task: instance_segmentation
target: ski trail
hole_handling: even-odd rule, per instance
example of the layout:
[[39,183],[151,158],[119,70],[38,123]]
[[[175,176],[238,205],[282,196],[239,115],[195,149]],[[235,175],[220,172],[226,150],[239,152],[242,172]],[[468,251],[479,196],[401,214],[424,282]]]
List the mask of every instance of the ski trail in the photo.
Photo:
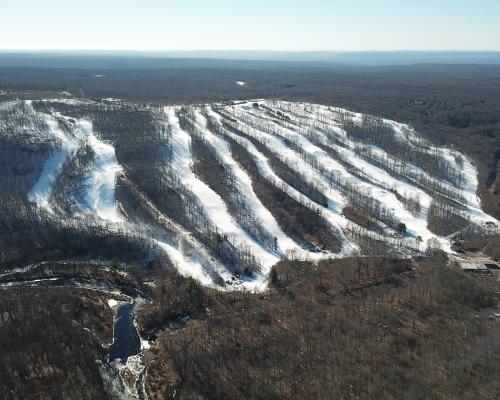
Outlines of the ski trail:
[[[421,177],[427,181],[438,184],[448,191],[453,192],[458,191],[464,201],[459,201],[466,209],[465,213],[473,223],[480,225],[490,222],[497,223],[498,221],[483,211],[480,205],[480,199],[477,193],[478,183],[478,173],[470,158],[457,151],[448,148],[435,146],[417,134],[411,126],[394,121],[383,119],[384,123],[391,127],[395,135],[418,151],[423,151],[435,157],[440,157],[446,160],[454,169],[462,174],[464,179],[462,185],[457,186],[449,182],[432,176],[421,168],[411,163],[402,164],[396,157],[377,146],[364,144],[348,138],[346,132],[335,124],[340,124],[339,117],[335,118],[335,113],[343,113],[349,115],[349,111],[337,108],[333,109],[329,107],[318,105],[303,105],[304,109],[293,103],[272,102],[273,106],[291,113],[299,118],[301,123],[307,125],[317,133],[320,125],[327,126],[329,131],[333,131],[351,152],[357,149],[368,150],[370,158],[382,162],[389,162],[393,165],[401,165],[401,175],[415,183],[414,190],[419,191],[418,195],[424,198],[423,191],[416,186],[422,184],[417,181]],[[399,186],[403,185],[411,192],[411,185],[399,181]],[[372,164],[366,163],[367,168],[377,170]],[[363,162],[359,157],[355,159],[357,163]],[[330,146],[340,148],[331,143]],[[311,110],[305,111],[308,106]],[[461,166],[457,160],[461,160]],[[385,171],[380,168],[379,171]]]
[[72,129],[72,134],[67,134],[60,126],[59,119],[54,115],[43,114],[43,118],[47,126],[52,137],[58,141],[60,145],[59,149],[55,150],[46,161],[40,176],[28,194],[28,200],[36,203],[39,207],[43,208],[52,213],[55,212],[50,204],[50,200],[53,190],[53,186],[58,176],[61,172],[66,161],[76,153],[81,144],[82,138],[79,129]]
[[[338,163],[333,164],[346,180],[350,179],[357,185],[369,190],[374,195],[373,197],[386,204],[390,204],[398,213],[398,215],[404,215],[407,220],[411,223],[412,219],[401,203],[395,196],[391,189],[402,189],[405,193],[408,192],[413,196],[421,197],[424,202],[424,209],[429,207],[430,203],[430,196],[421,190],[413,186],[399,180],[393,177],[385,171],[357,157],[351,148],[343,148],[335,144],[329,144],[324,135],[318,134],[322,137],[324,145],[337,151],[341,158],[361,171],[374,184],[368,184],[354,175],[350,173],[344,168],[338,168]],[[278,133],[282,138],[286,136],[291,137],[295,140],[322,165],[328,169],[332,167],[330,156],[310,142],[299,133],[289,129],[278,127],[271,121],[268,122],[273,125],[273,131]],[[422,220],[426,221],[426,212],[420,214]]]
[[[232,132],[223,128],[222,131],[225,135],[238,143],[248,151],[256,164],[261,176],[266,179],[277,188],[284,192],[302,205],[316,212],[321,212],[323,217],[327,220],[341,242],[343,247],[339,254],[327,253],[333,256],[351,255],[357,253],[358,247],[347,239],[342,231],[341,227],[346,226],[346,220],[337,213],[334,212],[330,209],[318,204],[291,186],[276,175],[270,166],[266,157],[255,147],[251,141]],[[312,258],[324,258],[325,254],[311,253]],[[220,120],[222,117],[211,109],[210,114]],[[227,121],[230,125],[233,121]],[[238,128],[237,124],[234,128]]]
[[[311,159],[328,171],[334,171],[342,177],[346,182],[350,182],[367,195],[377,200],[396,216],[400,222],[406,225],[408,234],[415,238],[420,237],[425,241],[432,239],[438,240],[443,248],[449,248],[449,241],[436,236],[427,229],[426,213],[416,217],[409,212],[399,200],[394,193],[375,184],[366,182],[348,172],[344,167],[334,160],[323,150],[312,143],[308,139],[296,132],[278,125],[272,121],[267,120],[266,116],[258,115],[266,121],[266,128],[275,134],[268,134],[253,126],[259,126],[259,122],[254,121],[251,126],[246,125],[250,134],[264,144],[275,154],[284,154],[296,163],[300,163],[302,158],[291,149],[278,137],[286,139],[295,143],[311,157],[304,161],[304,169],[314,170]],[[331,190],[326,189],[326,185],[332,187],[319,176],[312,176],[316,182],[322,182],[322,190],[324,195],[328,197]],[[340,214],[346,201],[339,192],[337,207],[330,207],[336,212]],[[371,177],[378,172],[368,168],[366,173]],[[258,130],[258,135],[254,133]]]
[[201,262],[194,257],[189,257],[181,246],[177,247],[163,240],[158,240],[157,238],[156,242],[168,256],[179,273],[184,276],[189,276],[197,280],[202,284],[206,286],[215,286],[214,280],[210,276],[205,270]]
[[[244,197],[245,203],[249,205],[257,218],[261,226],[271,235],[277,239],[278,249],[280,255],[284,255],[291,250],[301,251],[300,246],[282,231],[274,217],[271,213],[262,203],[255,193],[252,186],[252,181],[250,177],[233,158],[231,152],[229,145],[225,140],[215,135],[206,128],[206,119],[197,109],[195,114],[196,120],[196,125],[206,142],[210,145],[226,168],[229,169],[235,178],[237,189],[240,195]],[[211,119],[220,126],[220,121],[210,114]]]
[[[89,120],[79,119],[75,121],[58,113],[46,114],[38,113],[44,120],[53,139],[57,140],[60,147],[49,156],[44,165],[41,175],[28,194],[28,200],[34,202],[40,207],[52,213],[55,212],[50,202],[56,179],[62,171],[66,162],[73,157],[86,142],[91,148],[94,155],[94,160],[91,168],[85,172],[85,191],[83,203],[83,212],[92,213],[101,219],[115,223],[123,221],[116,208],[115,193],[115,183],[117,174],[121,171],[113,146],[98,139],[93,132],[92,124]],[[68,133],[61,127],[61,123],[65,123]]]
[[101,219],[116,223],[122,221],[122,217],[118,213],[115,196],[116,182],[117,174],[123,171],[117,160],[114,147],[98,139],[93,132],[91,122],[82,120],[81,125],[85,130],[88,138],[87,142],[93,150],[95,157],[93,167],[86,173],[86,181],[88,186],[88,190],[86,194],[86,202],[89,209],[97,215]]
[[194,174],[191,168],[192,162],[192,156],[190,147],[191,136],[180,128],[178,117],[176,115],[176,109],[172,107],[165,107],[165,110],[171,130],[172,136],[171,141],[173,153],[173,161],[172,166],[179,176],[183,184],[187,186],[198,199],[206,212],[208,217],[218,228],[221,232],[230,236],[240,245],[248,246],[252,254],[268,268],[280,259],[275,255],[270,253],[258,243],[255,241],[235,223],[221,197],[212,190]]
[[195,238],[186,230],[180,225],[160,212],[152,202],[128,177],[122,176],[123,181],[133,193],[141,202],[146,211],[158,222],[165,232],[169,234],[169,238],[153,239],[154,243],[160,246],[183,276],[191,276],[199,280],[205,285],[216,287],[215,279],[210,275],[210,271],[222,279],[229,280],[232,274],[210,256],[204,245]]
[[[310,182],[314,182],[315,188],[321,192],[328,200],[329,204],[328,208],[332,211],[340,214],[347,201],[341,193],[331,188],[326,182],[323,177],[293,150],[288,147],[282,140],[272,135],[251,126],[241,119],[239,119],[239,124],[235,127],[265,146],[268,150],[294,170],[305,179]],[[337,163],[335,165],[335,171],[340,171],[344,167]]]

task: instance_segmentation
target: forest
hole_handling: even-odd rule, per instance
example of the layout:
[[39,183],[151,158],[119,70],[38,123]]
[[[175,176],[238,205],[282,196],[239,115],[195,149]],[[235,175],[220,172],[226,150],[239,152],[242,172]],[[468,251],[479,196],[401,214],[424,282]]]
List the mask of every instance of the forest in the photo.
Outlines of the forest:
[[[276,276],[269,292],[258,296],[245,293],[225,293],[181,286],[169,277],[165,277],[157,293],[158,307],[153,313],[144,315],[144,326],[156,325],[163,315],[172,321],[168,333],[160,336],[150,354],[152,366],[148,388],[153,399],[174,393],[180,398],[217,398],[280,399],[285,398],[402,399],[494,399],[500,388],[497,372],[500,354],[498,348],[498,318],[491,317],[493,308],[498,304],[497,283],[466,276],[438,257],[408,262],[378,258],[325,261],[316,266],[298,261],[284,261],[276,266]],[[178,325],[171,310],[182,307],[178,302],[187,297],[192,307],[184,311],[190,318],[186,325]]]
[[[179,103],[199,103],[232,99],[255,98],[269,98],[305,101],[333,105],[409,123],[435,143],[450,145],[474,158],[480,173],[480,192],[484,208],[498,218],[500,214],[500,201],[497,189],[499,179],[500,105],[500,67],[496,65],[477,65],[427,64],[403,66],[353,67],[334,64],[309,64],[293,62],[201,60],[171,60],[140,70],[137,62],[118,66],[111,64],[104,69],[94,68],[100,63],[95,61],[86,66],[73,59],[71,69],[67,63],[58,68],[57,59],[49,62],[45,68],[4,66],[0,68],[0,98],[50,97],[63,91],[78,97],[106,98],[111,97],[166,104]],[[235,81],[246,81],[246,86],[236,86]]]
[[[138,321],[142,335],[155,344],[141,354],[146,367],[145,392],[149,399],[181,398],[232,399],[332,398],[355,399],[494,399],[500,388],[497,370],[500,360],[498,341],[498,283],[494,279],[465,274],[453,263],[447,263],[442,254],[405,260],[379,257],[326,260],[317,264],[295,260],[282,260],[273,270],[268,291],[257,295],[246,291],[224,292],[202,286],[191,278],[184,278],[158,257],[147,273],[143,268],[126,268],[130,276],[120,284],[134,284],[150,296],[151,302],[142,309]],[[60,288],[26,288],[1,291],[0,327],[2,352],[1,387],[5,399],[36,399],[42,392],[47,399],[81,399],[113,398],[99,376],[99,365],[106,362],[100,342],[110,342],[112,314],[105,301],[109,296],[82,289]],[[30,276],[82,276],[82,265],[48,265]],[[94,275],[117,284],[112,272]],[[152,279],[159,283],[153,287],[147,284]],[[89,266],[87,274],[95,274]]]
[[[6,399],[162,399],[169,398],[192,399],[495,399],[500,390],[498,333],[500,328],[498,275],[493,267],[500,259],[498,167],[500,71],[494,66],[420,66],[347,69],[338,66],[235,62],[232,68],[215,61],[210,69],[194,61],[185,64],[166,69],[111,67],[105,71],[91,68],[0,68],[0,349],[0,391]],[[130,320],[141,350],[126,360],[109,358],[123,304],[131,306]],[[485,259],[490,268],[464,273],[462,262]]]

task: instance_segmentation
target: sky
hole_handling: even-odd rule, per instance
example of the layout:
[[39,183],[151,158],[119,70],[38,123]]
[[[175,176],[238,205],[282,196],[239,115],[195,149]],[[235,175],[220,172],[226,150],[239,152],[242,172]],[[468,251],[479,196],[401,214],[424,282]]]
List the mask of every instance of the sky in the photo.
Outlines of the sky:
[[327,51],[457,50],[500,51],[500,0],[262,0],[174,0],[2,0],[0,16],[0,50],[12,49],[137,50],[239,50]]

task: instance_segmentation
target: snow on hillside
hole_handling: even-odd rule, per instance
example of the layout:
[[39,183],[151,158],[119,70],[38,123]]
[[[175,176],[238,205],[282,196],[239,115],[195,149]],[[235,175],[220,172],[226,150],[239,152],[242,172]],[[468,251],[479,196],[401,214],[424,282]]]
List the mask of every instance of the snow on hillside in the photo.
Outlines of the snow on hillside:
[[[266,157],[247,139],[241,137],[224,129],[224,134],[232,138],[248,150],[253,157],[259,169],[260,174],[264,179],[268,179],[276,187],[284,190],[302,205],[308,208],[316,211],[320,206],[305,196],[279,177],[276,174],[270,166]],[[330,209],[331,205],[323,210],[324,215],[330,223],[342,241],[343,245],[341,255],[347,255],[352,254],[356,248],[355,244],[349,242],[341,232],[339,225],[343,219],[339,212],[332,212]],[[306,255],[310,258],[330,257],[333,254],[320,254],[316,253],[313,257],[309,254]],[[274,147],[273,149],[279,157],[283,149]],[[301,170],[301,172],[313,174],[313,179],[317,177],[314,171]],[[210,115],[216,119],[221,118],[215,112],[209,111]],[[299,255],[304,253],[297,248]],[[294,168],[298,168],[300,165],[294,165]],[[329,201],[332,201],[331,196]]]
[[56,141],[58,146],[46,162],[40,177],[28,194],[29,200],[35,202],[40,206],[52,212],[52,208],[49,203],[52,192],[52,187],[58,175],[63,168],[64,164],[69,158],[73,156],[81,145],[83,139],[79,129],[75,129],[71,133],[67,133],[61,126],[62,120],[56,115],[52,115],[44,114],[43,117],[50,133]]
[[[313,258],[315,253],[302,251],[297,243],[282,231],[277,221],[265,206],[260,200],[253,190],[251,177],[245,171],[232,157],[230,148],[227,142],[222,138],[217,136],[207,128],[207,119],[202,115],[200,110],[196,110],[196,124],[204,139],[214,150],[226,168],[232,172],[236,180],[237,191],[244,197],[247,204],[255,214],[259,223],[271,235],[276,238],[277,246],[276,250],[280,256],[284,256],[287,252],[298,249],[303,257],[308,256]],[[216,115],[208,108],[205,109],[211,118],[218,119]]]
[[216,226],[223,232],[228,235],[233,237],[237,243],[248,246],[251,252],[266,266],[270,266],[279,261],[279,258],[257,243],[245,232],[241,228],[229,213],[226,205],[222,199],[193,173],[191,168],[192,158],[190,147],[190,138],[189,134],[182,130],[179,126],[178,118],[175,114],[175,108],[170,107],[165,109],[172,132],[172,147],[174,156],[173,167],[178,173],[184,185],[188,187],[199,200],[205,209],[209,217]]
[[[452,254],[451,239],[455,233],[472,226],[498,228],[499,223],[481,209],[477,191],[477,172],[470,159],[454,150],[434,146],[405,124],[322,105],[293,102],[256,100],[184,107],[144,108],[141,115],[149,115],[159,134],[149,138],[165,146],[162,158],[151,166],[151,175],[163,176],[156,199],[143,191],[140,181],[133,182],[133,165],[124,168],[117,162],[131,155],[123,149],[127,139],[118,134],[107,139],[105,127],[95,132],[91,113],[84,117],[65,116],[63,111],[38,111],[28,102],[3,105],[5,112],[29,115],[19,127],[25,137],[31,135],[51,149],[38,178],[27,195],[27,199],[54,215],[59,213],[53,194],[57,179],[83,146],[88,146],[93,157],[82,172],[82,197],[75,200],[79,208],[78,217],[92,216],[95,220],[130,227],[138,232],[157,232],[149,238],[171,261],[181,274],[192,276],[205,285],[239,287],[255,290],[265,288],[269,270],[282,256],[314,260],[358,254],[370,254],[371,246],[384,244],[384,251],[404,256],[421,252],[429,246],[438,247]],[[141,204],[154,226],[148,229],[122,215],[115,187],[119,176]],[[218,172],[195,169],[194,164],[200,162],[192,148],[194,140],[202,144],[228,177],[225,190],[218,190],[206,180]],[[297,232],[301,213],[307,212],[317,216],[318,232],[326,233],[339,242],[338,250],[324,249],[314,226],[307,231]],[[86,110],[96,107],[106,114],[106,106],[87,101],[63,100],[64,107]],[[181,202],[173,207],[158,206],[158,197],[166,194],[165,190],[174,192]],[[245,222],[235,210],[235,205],[244,209]],[[7,123],[2,130],[9,133],[12,129]],[[119,108],[121,103],[117,100],[111,107]],[[137,131],[133,139],[141,138],[141,131]],[[284,213],[279,208],[293,206]]]
[[84,125],[87,132],[87,140],[95,155],[95,159],[93,167],[87,174],[86,180],[88,188],[86,201],[90,210],[94,212],[99,218],[113,222],[119,222],[121,218],[117,211],[115,200],[115,188],[116,176],[122,170],[117,160],[114,147],[98,139],[92,131],[92,126],[87,120]]
[[76,154],[77,150],[85,144],[89,145],[93,152],[94,159],[89,170],[85,171],[85,193],[81,206],[83,212],[96,215],[98,218],[112,222],[118,222],[122,219],[117,212],[115,201],[115,187],[116,177],[121,169],[117,161],[113,146],[104,142],[97,138],[92,129],[92,123],[88,120],[74,120],[54,112],[50,114],[39,113],[45,121],[50,135],[55,139],[57,146],[46,161],[40,176],[28,195],[28,199],[50,212],[55,212],[50,200],[53,192],[53,187],[58,175],[62,173],[65,164]]
[[[313,167],[313,162],[328,171],[334,171],[338,174],[339,178],[349,182],[372,198],[377,200],[398,216],[398,220],[407,226],[407,232],[414,237],[421,236],[424,242],[436,236],[427,230],[426,212],[421,212],[416,216],[411,214],[397,198],[393,191],[384,186],[389,182],[391,189],[402,190],[411,196],[421,197],[425,202],[423,209],[429,206],[427,196],[421,191],[393,178],[388,174],[364,161],[357,158],[350,148],[337,149],[339,146],[332,145],[341,153],[342,158],[355,166],[365,174],[363,179],[350,172],[337,161],[328,156],[326,152],[313,144],[304,136],[291,129],[284,128],[274,122],[260,110],[255,114],[251,113],[252,109],[242,107],[246,114],[265,121],[267,127],[272,133],[259,132],[254,136],[267,145],[275,154],[279,154],[299,167],[301,171],[317,182],[321,183],[322,189],[325,195],[330,197],[329,209],[338,215],[346,204],[345,196],[341,192],[328,184]],[[310,156],[310,162],[302,160],[301,156],[295,151],[287,147],[280,139],[281,137],[293,140],[301,150]],[[247,117],[241,114],[239,119],[244,121]],[[443,247],[447,245],[445,241],[441,241]],[[344,225],[342,220],[337,223]],[[247,127],[248,132],[253,130]],[[259,122],[253,122],[254,126]],[[328,143],[323,142],[327,147]]]

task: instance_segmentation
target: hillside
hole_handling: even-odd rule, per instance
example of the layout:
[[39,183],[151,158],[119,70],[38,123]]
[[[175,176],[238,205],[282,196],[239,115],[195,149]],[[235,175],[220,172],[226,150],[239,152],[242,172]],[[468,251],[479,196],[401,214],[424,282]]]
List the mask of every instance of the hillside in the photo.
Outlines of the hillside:
[[[406,392],[410,398],[489,398],[499,388],[493,367],[497,365],[498,283],[494,275],[468,276],[457,267],[461,258],[490,255],[498,258],[499,221],[481,209],[476,162],[458,150],[433,144],[408,124],[327,105],[259,99],[188,105],[152,105],[113,99],[57,99],[10,100],[0,104],[0,279],[2,350],[2,389],[14,398],[78,398],[77,392],[88,398],[153,399],[174,396],[181,398],[307,398],[312,392],[319,398],[400,398]],[[64,383],[62,366],[66,357],[78,359],[68,371],[71,385]],[[482,349],[463,362],[455,357],[477,346]],[[73,332],[74,341],[64,337],[63,331]],[[45,333],[29,346],[41,328]],[[20,345],[22,352],[6,351]],[[460,391],[462,379],[470,385]],[[47,391],[42,382],[53,382]],[[81,357],[84,347],[92,351]]]
[[[37,229],[58,231],[67,230],[87,237],[90,243],[95,236],[104,236],[118,247],[120,241],[134,243],[122,257],[138,259],[156,252],[164,253],[183,275],[191,276],[208,285],[242,284],[247,287],[260,287],[266,280],[270,267],[284,257],[314,260],[351,255],[413,255],[432,247],[451,253],[451,240],[457,235],[480,230],[498,231],[498,221],[482,212],[477,194],[477,171],[468,157],[454,150],[433,146],[407,125],[346,110],[313,104],[266,101],[247,101],[194,106],[144,106],[112,100],[102,101],[46,100],[2,103],[2,126],[1,130],[4,198],[2,209],[5,226],[35,224]],[[82,242],[60,247],[48,238],[33,255],[11,235],[5,235],[1,261],[4,266],[45,260],[44,250],[58,253],[58,258],[89,255]],[[19,241],[42,241],[43,235],[30,237],[36,230],[31,229]],[[108,257],[120,257],[119,252]]]

